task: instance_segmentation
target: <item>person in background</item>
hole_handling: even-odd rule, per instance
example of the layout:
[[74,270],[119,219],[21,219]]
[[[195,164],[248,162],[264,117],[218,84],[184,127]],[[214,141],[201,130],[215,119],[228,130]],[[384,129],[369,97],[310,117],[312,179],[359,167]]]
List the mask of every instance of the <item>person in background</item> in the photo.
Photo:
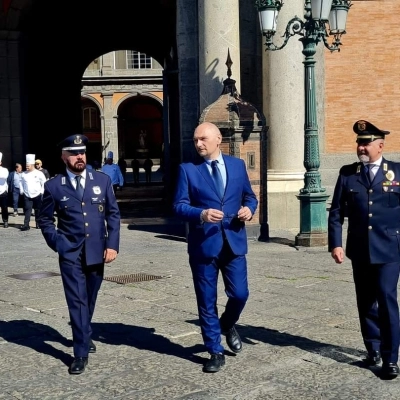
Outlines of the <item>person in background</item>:
[[[381,375],[382,379],[393,379],[399,375],[398,359],[400,335],[399,322],[399,309],[397,295],[397,286],[399,277],[400,261],[399,245],[400,241],[400,163],[389,161],[383,157],[385,138],[390,132],[382,130],[366,120],[359,120],[352,127],[357,136],[356,149],[359,161],[342,167],[337,180],[328,219],[328,245],[332,258],[339,264],[343,263],[346,255],[351,260],[361,332],[368,356],[364,359],[365,366],[376,366],[382,362]],[[342,226],[346,215],[348,219],[346,251],[344,251],[342,241]]]
[[133,171],[134,184],[137,186],[139,186],[140,178],[140,163],[138,159],[134,158],[131,162],[132,171]]
[[40,159],[36,159],[35,162],[35,168],[40,171],[45,175],[46,179],[46,180],[50,179],[50,175],[47,169],[43,168],[42,165],[42,161]]
[[43,191],[44,193],[44,184],[46,181],[46,177],[42,172],[35,168],[35,154],[26,154],[26,171],[23,172],[21,176],[20,188],[20,192],[24,197],[24,223],[20,230],[23,231],[31,230],[29,225],[32,212],[33,208],[35,212],[36,227],[38,230],[38,213],[41,206]]
[[0,153],[0,205],[2,216],[2,220],[4,224],[4,228],[8,228],[8,215],[9,217],[8,210],[8,179],[9,173],[8,169],[2,166],[2,159],[3,155],[4,154]]
[[126,183],[126,177],[127,167],[127,163],[123,157],[121,156],[118,161],[118,163],[117,163],[120,168],[123,178],[124,186]]
[[146,158],[143,166],[145,171],[145,175],[146,183],[151,183],[151,179],[152,173],[153,162],[150,158]]
[[[184,163],[180,165],[176,190],[173,205],[174,213],[189,224],[189,231],[187,239],[189,258],[197,301],[200,325],[205,346],[211,357],[204,365],[203,372],[217,372],[225,363],[224,348],[221,343],[221,333],[225,335],[228,346],[235,354],[242,350],[242,341],[235,327],[249,296],[246,255],[248,248],[245,222],[251,220],[258,205],[258,201],[252,189],[244,161],[240,159],[222,154],[220,147],[222,136],[218,127],[211,123],[206,122],[199,125],[195,130],[193,140],[198,154],[203,158],[197,163]],[[219,273],[221,273],[225,287],[225,292],[228,298],[225,309],[219,319],[217,309],[217,290]]]
[[106,162],[101,169],[101,171],[108,175],[111,179],[112,184],[114,189],[115,194],[119,186],[122,189],[124,183],[123,176],[120,169],[118,165],[113,163],[113,152],[109,150],[107,157]]
[[14,217],[18,216],[18,210],[19,202],[21,198],[20,186],[22,174],[22,165],[18,163],[16,163],[15,168],[16,169],[9,174],[8,183],[9,191],[11,194],[11,198],[13,209],[13,214],[10,214],[14,216]]
[[[120,234],[120,213],[109,176],[94,170],[86,170],[86,151],[87,137],[82,135],[71,135],[60,142],[61,157],[66,166],[66,170],[46,182],[38,221],[44,238],[51,249],[58,253],[59,265],[72,328],[74,358],[69,368],[69,374],[82,374],[88,363],[88,355],[97,351],[96,347],[92,340],[92,331],[91,322],[94,311],[98,293],[104,277],[104,264],[114,261],[119,250]],[[57,214],[57,227],[53,215]]]

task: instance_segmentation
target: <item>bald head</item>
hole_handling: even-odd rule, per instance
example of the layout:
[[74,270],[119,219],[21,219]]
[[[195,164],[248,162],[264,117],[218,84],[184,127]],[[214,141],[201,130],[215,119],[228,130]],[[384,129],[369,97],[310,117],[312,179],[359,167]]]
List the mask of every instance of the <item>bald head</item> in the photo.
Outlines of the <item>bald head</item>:
[[208,122],[204,122],[195,129],[194,134],[193,140],[197,151],[199,155],[207,159],[211,159],[212,160],[217,159],[220,153],[220,145],[222,140],[222,136],[220,131],[217,126],[213,124]]

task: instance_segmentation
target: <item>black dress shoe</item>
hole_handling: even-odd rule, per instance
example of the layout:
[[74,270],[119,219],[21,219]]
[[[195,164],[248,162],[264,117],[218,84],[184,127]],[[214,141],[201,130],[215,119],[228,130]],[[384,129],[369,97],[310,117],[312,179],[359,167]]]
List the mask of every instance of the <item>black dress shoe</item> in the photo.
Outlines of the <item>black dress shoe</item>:
[[381,361],[381,356],[379,351],[371,351],[366,358],[363,359],[363,363],[367,366],[377,366]]
[[227,344],[231,351],[235,353],[239,353],[242,349],[242,342],[240,337],[234,326],[232,328],[227,331],[222,331],[223,334],[226,335],[226,340]]
[[30,226],[25,226],[25,225],[21,227],[20,230],[21,231],[26,231],[30,230]]
[[381,377],[384,379],[392,379],[396,378],[399,374],[400,371],[398,366],[397,363],[386,363],[384,362],[382,366],[381,373]]
[[83,373],[88,363],[88,357],[75,357],[69,369],[69,373],[72,374],[79,374]]
[[89,345],[89,353],[96,353],[96,346],[92,340],[90,340]]
[[218,372],[223,365],[225,365],[225,356],[222,354],[211,354],[211,358],[205,364],[203,368],[204,373],[205,372]]

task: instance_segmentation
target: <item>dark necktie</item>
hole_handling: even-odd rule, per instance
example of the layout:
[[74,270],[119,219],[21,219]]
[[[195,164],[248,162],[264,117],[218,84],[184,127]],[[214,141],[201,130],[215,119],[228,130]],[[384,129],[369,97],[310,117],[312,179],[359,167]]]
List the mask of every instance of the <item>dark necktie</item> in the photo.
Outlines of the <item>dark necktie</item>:
[[212,172],[212,177],[218,193],[219,193],[220,197],[222,198],[224,194],[224,187],[222,179],[222,176],[217,164],[218,164],[218,161],[215,160],[211,162]]
[[76,181],[76,191],[79,198],[81,199],[83,198],[83,194],[84,190],[82,186],[81,185],[80,180],[81,182],[81,177],[82,176],[78,175],[75,177]]

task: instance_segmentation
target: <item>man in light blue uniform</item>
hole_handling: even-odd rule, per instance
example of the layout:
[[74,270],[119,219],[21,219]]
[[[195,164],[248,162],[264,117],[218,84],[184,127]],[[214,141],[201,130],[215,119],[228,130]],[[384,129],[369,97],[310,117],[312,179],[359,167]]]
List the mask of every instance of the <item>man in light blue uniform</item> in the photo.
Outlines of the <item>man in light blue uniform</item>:
[[122,189],[124,182],[123,176],[119,166],[118,165],[113,163],[113,152],[109,150],[106,161],[101,170],[103,172],[109,176],[110,176],[112,183],[114,191],[115,193],[116,191],[119,186],[121,190]]

